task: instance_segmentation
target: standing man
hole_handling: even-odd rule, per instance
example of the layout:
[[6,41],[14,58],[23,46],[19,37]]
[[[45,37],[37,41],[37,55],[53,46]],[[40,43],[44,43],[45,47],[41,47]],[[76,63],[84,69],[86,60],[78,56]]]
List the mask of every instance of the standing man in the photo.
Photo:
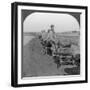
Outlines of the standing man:
[[54,25],[49,26],[52,27],[48,30],[47,41],[50,41],[55,42],[56,34],[55,36]]
[[46,39],[47,43],[47,51],[49,55],[52,55],[53,52],[52,47],[53,45],[55,48],[55,38],[54,25],[49,26],[51,27],[48,31]]

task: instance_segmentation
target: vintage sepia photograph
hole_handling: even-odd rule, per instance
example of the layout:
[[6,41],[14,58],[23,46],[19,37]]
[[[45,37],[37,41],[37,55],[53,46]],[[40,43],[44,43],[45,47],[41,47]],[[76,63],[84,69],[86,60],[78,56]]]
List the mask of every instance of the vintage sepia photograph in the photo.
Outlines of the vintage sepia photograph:
[[[23,3],[17,2],[12,4],[12,25],[13,33],[16,33],[12,35],[14,43],[12,45],[15,51],[13,54],[12,65],[12,86],[27,86],[44,85],[59,84],[78,83],[87,82],[87,49],[85,49],[87,46],[87,38],[86,40],[87,32],[87,7],[79,6],[58,5],[48,4],[47,4]],[[16,57],[14,57],[14,54],[15,54]]]

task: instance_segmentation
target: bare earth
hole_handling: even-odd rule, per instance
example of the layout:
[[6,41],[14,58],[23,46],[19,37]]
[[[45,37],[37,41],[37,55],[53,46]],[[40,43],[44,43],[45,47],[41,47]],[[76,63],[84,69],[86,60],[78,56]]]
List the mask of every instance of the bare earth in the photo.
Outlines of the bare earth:
[[43,53],[43,49],[41,44],[40,43],[39,39],[37,38],[33,38],[32,40],[27,43],[27,44],[23,46],[23,64],[22,68],[23,66],[22,73],[22,77],[32,77],[36,76],[34,77],[39,76],[47,76],[60,75],[64,75],[68,74],[63,70],[68,67],[69,68],[75,67],[76,66],[68,65],[62,65],[58,70],[56,64],[54,62],[53,58],[51,56],[45,55]]

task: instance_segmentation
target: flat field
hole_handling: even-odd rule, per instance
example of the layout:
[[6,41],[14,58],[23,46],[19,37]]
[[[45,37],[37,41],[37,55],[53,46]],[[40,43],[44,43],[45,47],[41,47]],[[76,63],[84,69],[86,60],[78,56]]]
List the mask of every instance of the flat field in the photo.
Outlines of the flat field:
[[[46,54],[43,54],[43,48],[40,41],[37,37],[37,34],[32,34],[32,33],[29,35],[30,34],[26,35],[28,34],[23,34],[23,48],[22,63],[23,61],[22,66],[22,77],[31,77],[44,76],[48,76],[63,75],[76,75],[77,73],[76,73],[77,71],[80,72],[80,68],[77,68],[76,65],[61,65],[61,67],[57,69],[57,65],[54,62],[53,57]],[[80,35],[76,34],[75,35],[73,34],[63,34],[65,35],[61,34],[63,35],[57,35],[57,39],[60,40],[61,43],[65,44],[72,43],[72,45],[69,51],[68,52],[71,50],[73,54],[78,54],[76,53],[80,54],[80,44],[79,46],[80,40]],[[71,73],[67,73],[68,70]],[[70,71],[70,70],[73,72],[72,74]],[[80,74],[79,72],[78,75],[79,74]]]

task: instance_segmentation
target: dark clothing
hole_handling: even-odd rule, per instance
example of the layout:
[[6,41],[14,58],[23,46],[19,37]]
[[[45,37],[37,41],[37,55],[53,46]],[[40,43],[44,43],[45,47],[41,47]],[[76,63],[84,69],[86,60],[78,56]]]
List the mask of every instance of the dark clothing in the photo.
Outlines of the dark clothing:
[[54,62],[55,63],[57,64],[57,67],[58,69],[61,65],[59,56],[53,56]]

